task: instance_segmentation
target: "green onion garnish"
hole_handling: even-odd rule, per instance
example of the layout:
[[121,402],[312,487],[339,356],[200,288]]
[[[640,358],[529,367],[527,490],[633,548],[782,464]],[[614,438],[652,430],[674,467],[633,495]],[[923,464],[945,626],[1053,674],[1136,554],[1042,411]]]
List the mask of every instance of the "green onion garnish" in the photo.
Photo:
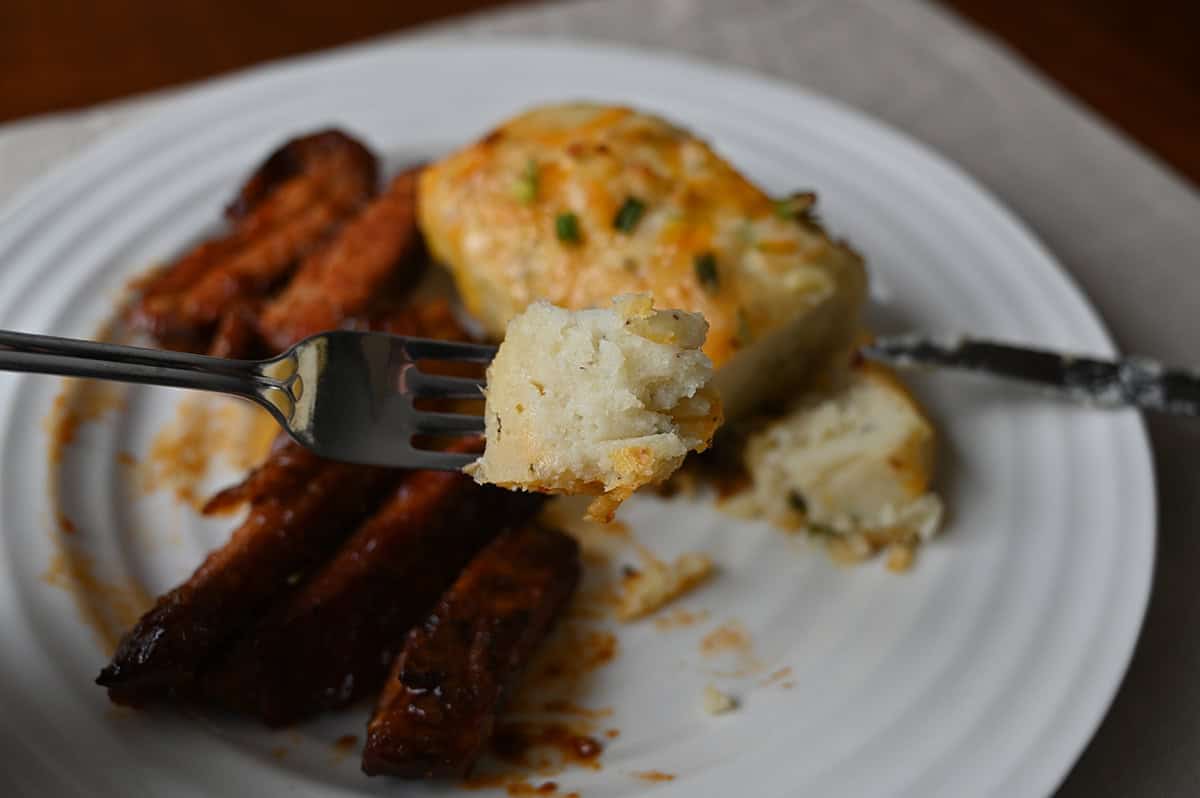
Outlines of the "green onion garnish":
[[568,243],[578,243],[581,239],[578,218],[574,213],[568,212],[564,212],[557,215],[555,221],[555,229],[557,237],[561,242]]
[[694,270],[698,281],[707,292],[714,292],[717,288],[719,282],[718,278],[717,263],[714,255],[710,251],[694,256]]
[[813,225],[819,225],[819,219],[816,212],[816,195],[812,192],[800,192],[780,200],[775,201],[774,208],[777,216],[784,219],[791,219]]
[[531,157],[513,186],[513,193],[518,200],[524,204],[531,204],[536,200],[539,186],[539,169],[536,162]]
[[629,233],[633,231],[645,211],[645,204],[640,200],[631,196],[626,199],[619,209],[614,218],[613,224],[614,228],[622,232]]

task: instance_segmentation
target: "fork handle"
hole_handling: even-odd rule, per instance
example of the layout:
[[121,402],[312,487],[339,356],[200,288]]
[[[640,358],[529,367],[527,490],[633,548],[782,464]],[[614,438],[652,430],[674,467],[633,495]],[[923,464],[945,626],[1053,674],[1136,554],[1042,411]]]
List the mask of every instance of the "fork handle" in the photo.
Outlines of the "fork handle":
[[276,386],[276,382],[262,375],[257,361],[240,361],[200,355],[41,335],[0,330],[0,370],[37,373],[196,389],[231,394],[250,399],[271,408],[271,403],[262,396],[262,391]]

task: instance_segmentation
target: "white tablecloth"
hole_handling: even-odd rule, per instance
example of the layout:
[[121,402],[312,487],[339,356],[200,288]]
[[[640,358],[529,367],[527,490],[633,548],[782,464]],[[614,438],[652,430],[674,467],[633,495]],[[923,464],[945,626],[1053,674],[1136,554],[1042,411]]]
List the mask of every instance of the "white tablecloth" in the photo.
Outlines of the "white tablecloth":
[[[1200,340],[1200,194],[985,35],[919,0],[591,0],[529,7],[451,22],[416,35],[477,35],[515,33],[608,40],[676,50],[760,70],[854,105],[912,134],[954,160],[998,194],[1058,255],[1100,310],[1123,348],[1183,364],[1200,362],[1190,343]],[[1109,717],[1062,789],[1062,795],[1198,795],[1200,786],[1200,583],[1200,421],[1155,419],[1151,421],[1161,509],[1159,566],[1148,620],[1131,670]],[[0,201],[58,162],[113,129],[161,109],[179,92],[171,91],[89,110],[0,126]]]

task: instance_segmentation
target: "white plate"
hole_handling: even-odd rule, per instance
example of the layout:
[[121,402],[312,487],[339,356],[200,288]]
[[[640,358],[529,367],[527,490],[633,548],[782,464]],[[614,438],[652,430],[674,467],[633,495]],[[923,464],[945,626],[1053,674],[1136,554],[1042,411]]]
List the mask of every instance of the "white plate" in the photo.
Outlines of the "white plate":
[[[817,551],[760,525],[729,521],[703,504],[638,499],[622,514],[641,539],[664,554],[704,548],[722,564],[724,576],[685,603],[712,612],[706,624],[666,633],[645,622],[620,629],[621,655],[589,682],[581,703],[612,707],[621,735],[609,744],[602,771],[567,770],[555,780],[592,798],[650,792],[631,772],[656,769],[678,777],[652,786],[655,795],[1039,795],[1055,788],[1101,719],[1127,666],[1148,595],[1154,548],[1154,491],[1146,438],[1138,416],[1068,408],[982,383],[935,375],[917,383],[946,435],[941,484],[952,514],[945,535],[922,552],[914,572],[896,577],[878,565],[839,569]],[[0,327],[87,336],[108,313],[123,281],[204,233],[245,171],[288,135],[330,124],[345,125],[395,161],[429,157],[466,142],[517,109],[545,100],[592,98],[634,103],[693,126],[770,192],[818,188],[823,218],[865,253],[873,272],[880,325],[891,329],[958,330],[1102,353],[1113,349],[1093,310],[1040,245],[984,191],[943,160],[876,122],[815,96],[747,74],[687,61],[577,44],[435,43],[359,50],[235,78],[171,104],[154,120],[123,131],[27,190],[0,218]],[[169,391],[130,390],[122,410],[82,429],[60,464],[49,463],[43,420],[60,385],[50,378],[0,376],[1,527],[0,775],[19,795],[328,795],[356,793],[447,794],[445,789],[368,780],[328,746],[342,733],[361,733],[363,708],[280,734],[244,723],[114,711],[92,680],[108,654],[64,585],[89,580],[134,601],[130,584],[154,594],[183,578],[231,522],[205,523],[161,494],[142,497],[129,470],[114,464],[117,450],[141,451],[180,395]],[[698,637],[727,619],[743,623],[765,668],[791,667],[792,688],[712,673],[731,666],[699,655]],[[699,712],[699,693],[712,680],[743,697],[742,710],[716,719]],[[68,578],[45,579],[63,545],[89,556]],[[55,531],[60,508],[79,528],[66,545]]]

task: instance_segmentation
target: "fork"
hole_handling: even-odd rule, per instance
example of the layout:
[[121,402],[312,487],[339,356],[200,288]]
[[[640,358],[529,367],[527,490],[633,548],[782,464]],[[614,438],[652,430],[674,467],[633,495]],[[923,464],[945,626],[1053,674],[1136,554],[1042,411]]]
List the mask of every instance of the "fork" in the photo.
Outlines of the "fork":
[[448,361],[486,364],[497,351],[492,346],[354,331],[330,331],[308,337],[278,356],[267,360],[240,360],[0,330],[0,369],[205,390],[237,396],[255,402],[268,410],[292,438],[322,457],[354,463],[419,469],[458,470],[476,458],[474,454],[416,448],[414,436],[458,436],[483,434],[484,422],[480,415],[418,410],[414,400],[481,398],[483,379],[436,375],[420,368],[423,361]]

